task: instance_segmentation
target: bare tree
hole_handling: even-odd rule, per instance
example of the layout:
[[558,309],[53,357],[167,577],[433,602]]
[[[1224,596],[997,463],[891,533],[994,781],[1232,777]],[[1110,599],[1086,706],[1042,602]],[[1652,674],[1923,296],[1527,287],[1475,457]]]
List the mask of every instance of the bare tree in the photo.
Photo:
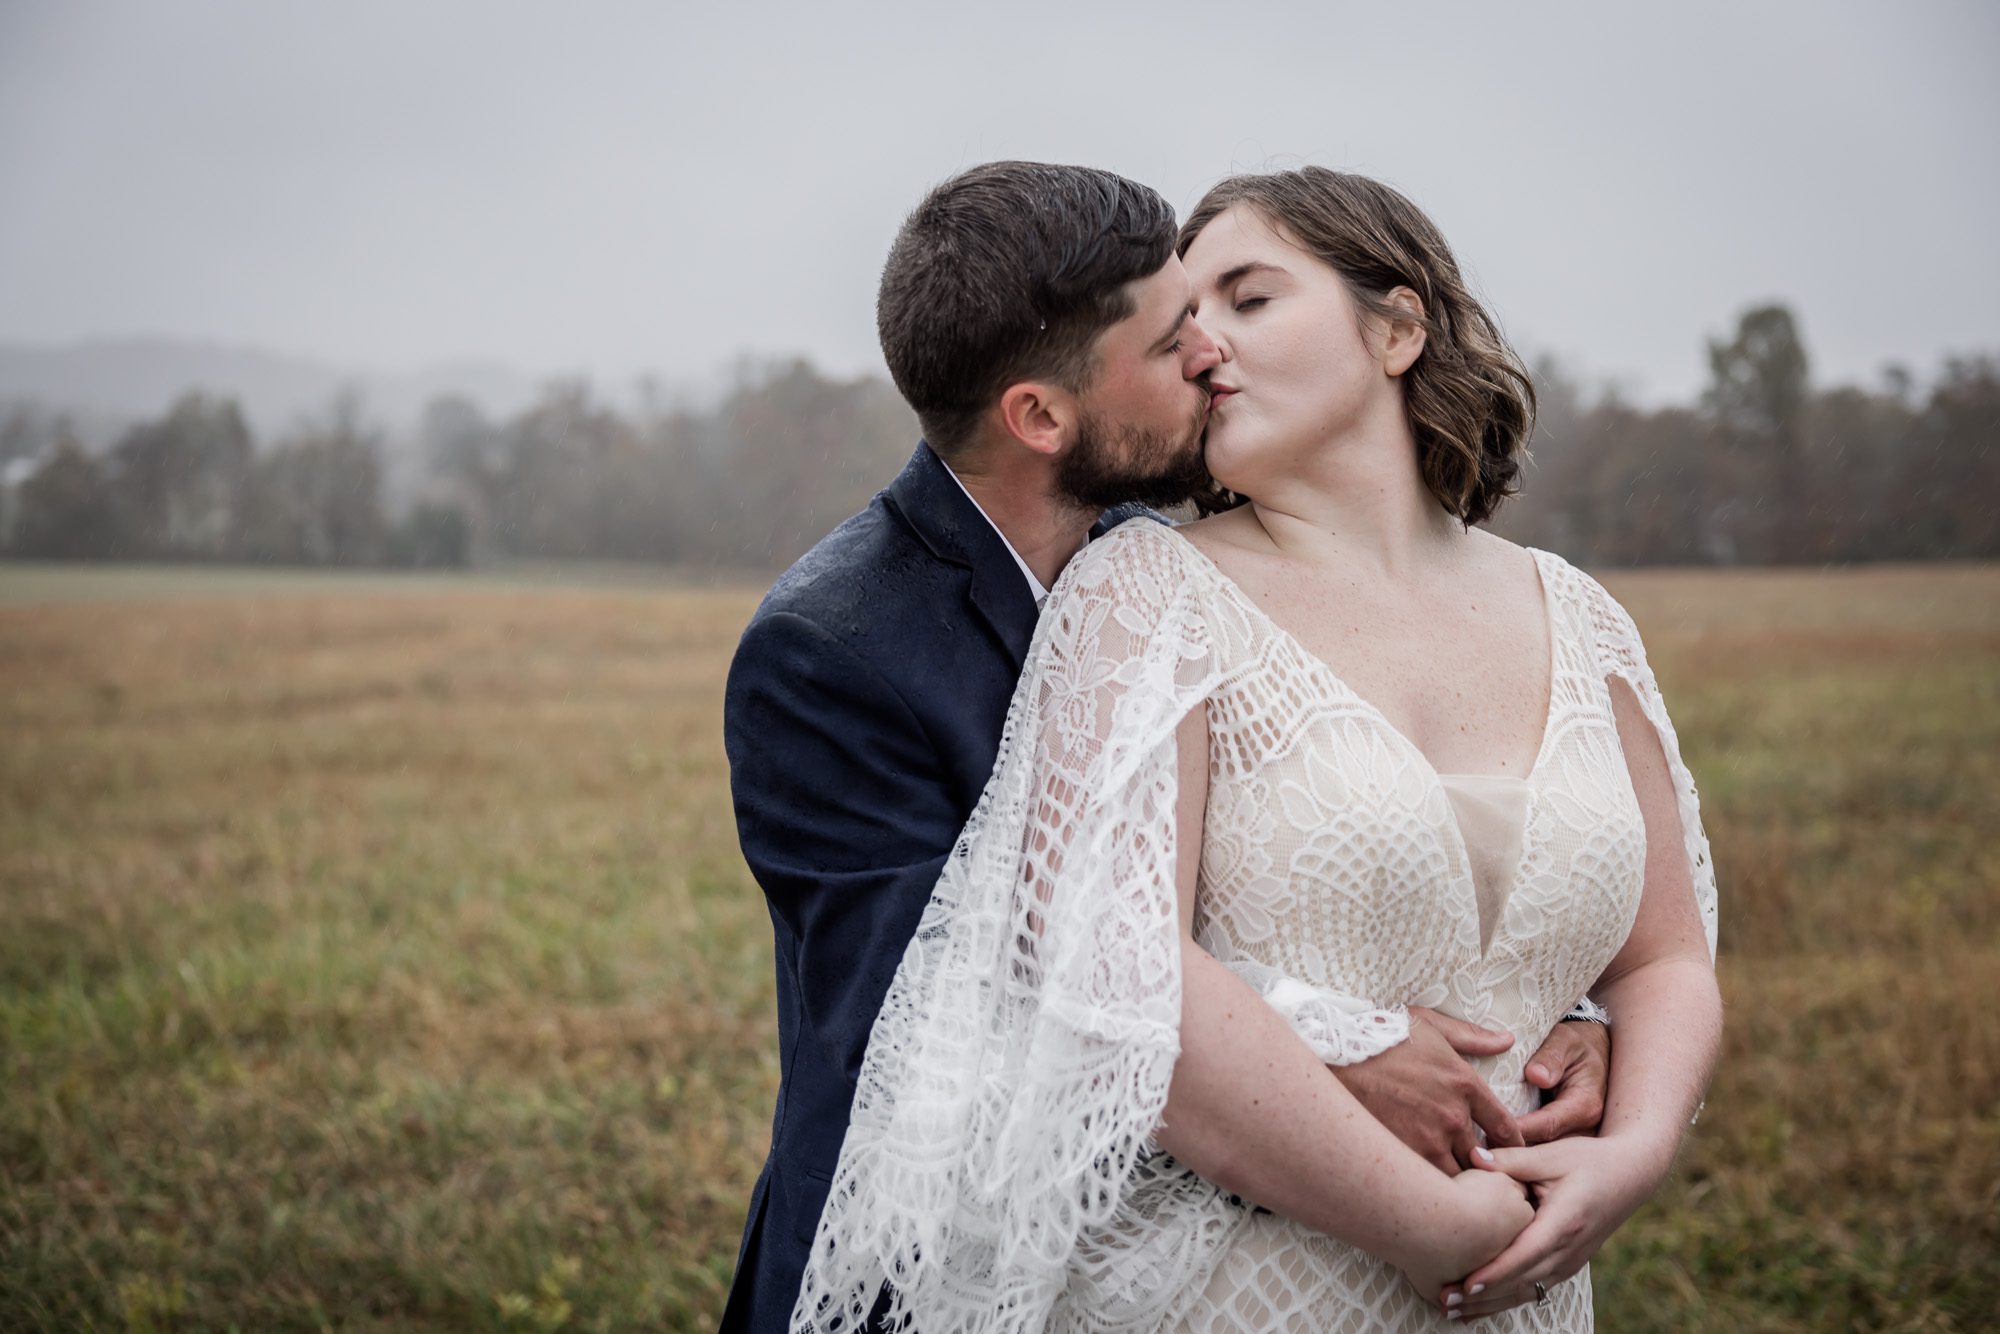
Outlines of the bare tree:
[[1710,513],[1724,534],[1737,537],[1746,553],[1763,559],[1794,560],[1805,558],[1804,517],[1814,502],[1804,453],[1803,418],[1809,387],[1809,361],[1793,315],[1786,306],[1774,304],[1751,308],[1740,317],[1734,338],[1708,342],[1711,383],[1704,400],[1717,425],[1722,454],[1704,472],[1714,502]]

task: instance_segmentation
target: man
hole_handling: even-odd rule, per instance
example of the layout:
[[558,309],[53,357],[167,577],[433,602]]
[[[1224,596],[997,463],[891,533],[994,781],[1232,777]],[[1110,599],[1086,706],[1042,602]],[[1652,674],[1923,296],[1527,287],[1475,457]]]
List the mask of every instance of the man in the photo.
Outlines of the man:
[[[753,617],[731,667],[724,730],[743,852],[769,903],[775,934],[782,1077],[769,1158],[754,1190],[723,1330],[784,1330],[842,1144],[869,1030],[945,860],[989,778],[1041,601],[1067,561],[1131,502],[1173,504],[1206,483],[1200,446],[1216,349],[1191,316],[1170,207],[1154,192],[1102,170],[1004,161],[975,168],[936,188],[907,220],[884,267],[877,319],[886,361],[926,435],[904,471],[861,513],[846,521],[782,576]],[[1562,1096],[1517,1124],[1463,1058],[1505,1050],[1511,1038],[1420,1011],[1409,1042],[1337,1074],[1373,1114],[1448,1172],[1469,1161],[1479,1126],[1494,1144],[1594,1127],[1601,1112],[1607,1045],[1599,1025],[1563,1025],[1531,1063]],[[1313,1145],[1253,1134],[1258,1083],[1239,1077],[1247,1062],[1315,1080],[1334,1079],[1289,1032],[1216,1022],[1185,1025],[1162,1144],[1186,1165],[1306,1225],[1337,1186],[1313,1173]],[[1242,981],[1190,942],[1182,957],[1187,1012],[1215,1016],[1266,1009]]]

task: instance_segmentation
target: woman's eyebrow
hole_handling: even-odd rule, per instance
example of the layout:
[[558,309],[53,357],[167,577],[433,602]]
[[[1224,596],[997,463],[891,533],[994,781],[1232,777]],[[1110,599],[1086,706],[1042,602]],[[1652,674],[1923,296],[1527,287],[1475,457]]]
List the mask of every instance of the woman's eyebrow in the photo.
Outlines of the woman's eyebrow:
[[1276,265],[1260,261],[1250,261],[1230,269],[1223,273],[1217,281],[1217,288],[1228,288],[1250,274],[1265,271],[1282,274],[1286,271]]

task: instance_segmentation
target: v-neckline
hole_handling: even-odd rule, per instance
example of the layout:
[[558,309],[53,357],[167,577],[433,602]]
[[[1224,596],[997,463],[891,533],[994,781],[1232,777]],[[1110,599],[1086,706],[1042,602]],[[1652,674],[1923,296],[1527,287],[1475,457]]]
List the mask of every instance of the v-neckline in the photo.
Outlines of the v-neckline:
[[[1330,665],[1260,607],[1247,591],[1212,558],[1184,534],[1174,533],[1208,567],[1233,596],[1312,668],[1368,714],[1414,756],[1442,792],[1445,776],[1415,742],[1389,719],[1386,714],[1341,677]],[[1482,779],[1510,778],[1532,785],[1542,768],[1554,728],[1560,670],[1557,612],[1541,550],[1525,546],[1534,564],[1542,599],[1548,657],[1547,706],[1538,742],[1528,771],[1520,775],[1453,772],[1450,776]]]
[[[1516,866],[1516,880],[1495,906],[1490,933],[1481,922],[1479,889],[1473,875],[1470,845],[1443,775],[1425,753],[1373,703],[1353,688],[1321,658],[1260,607],[1247,591],[1183,533],[1173,534],[1207,565],[1222,586],[1312,669],[1368,715],[1416,759],[1445,808],[1445,825],[1458,850],[1461,890],[1469,899],[1473,951],[1483,969],[1495,959],[1494,947],[1502,938],[1518,884],[1519,868],[1528,861],[1527,832],[1524,828],[1522,851]],[[1528,788],[1530,823],[1536,800],[1534,784],[1541,771],[1554,733],[1561,665],[1557,606],[1541,549],[1526,547],[1534,563],[1542,596],[1549,662],[1548,701],[1541,736],[1529,771],[1517,779]],[[1512,779],[1513,775],[1453,774],[1457,777]]]

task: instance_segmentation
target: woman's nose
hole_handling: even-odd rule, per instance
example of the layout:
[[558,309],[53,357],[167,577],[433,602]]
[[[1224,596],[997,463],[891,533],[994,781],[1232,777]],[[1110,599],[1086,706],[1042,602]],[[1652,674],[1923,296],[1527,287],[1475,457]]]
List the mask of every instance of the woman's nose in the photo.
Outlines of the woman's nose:
[[1191,321],[1193,336],[1188,345],[1188,354],[1184,370],[1184,378],[1191,379],[1212,369],[1226,358],[1215,340],[1195,321]]

